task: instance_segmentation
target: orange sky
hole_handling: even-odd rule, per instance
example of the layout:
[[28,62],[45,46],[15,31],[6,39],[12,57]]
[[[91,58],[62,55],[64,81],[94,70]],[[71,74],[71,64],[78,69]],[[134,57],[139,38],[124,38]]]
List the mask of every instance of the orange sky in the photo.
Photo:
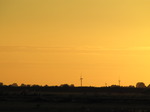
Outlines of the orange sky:
[[150,69],[149,71],[150,63],[150,1],[148,0],[0,0],[0,81],[9,84],[16,82],[19,84],[23,83],[28,84],[55,85],[59,85],[64,83],[80,85],[79,79],[82,72],[84,78],[83,83],[84,86],[104,86],[106,82],[108,85],[117,84],[120,76],[121,81],[121,85],[134,85],[140,81],[145,82],[147,86],[150,82]]

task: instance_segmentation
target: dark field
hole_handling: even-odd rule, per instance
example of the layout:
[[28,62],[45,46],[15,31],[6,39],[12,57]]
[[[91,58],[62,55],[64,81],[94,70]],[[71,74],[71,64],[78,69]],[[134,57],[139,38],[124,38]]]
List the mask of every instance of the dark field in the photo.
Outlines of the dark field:
[[1,87],[0,90],[0,112],[150,112],[150,89],[126,88],[87,88],[79,88],[73,87],[75,88],[49,87],[46,88],[42,87]]

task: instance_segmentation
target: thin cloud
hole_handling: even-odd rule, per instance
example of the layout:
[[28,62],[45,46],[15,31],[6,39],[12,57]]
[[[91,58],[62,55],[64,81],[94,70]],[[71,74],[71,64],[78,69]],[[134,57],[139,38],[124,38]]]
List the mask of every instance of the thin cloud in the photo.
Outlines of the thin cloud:
[[133,47],[128,49],[131,50],[141,50],[139,51],[143,50],[141,51],[150,50],[150,47],[148,46],[146,47]]
[[45,52],[60,53],[74,53],[72,52],[77,53],[96,53],[101,52],[112,51],[116,51],[120,49],[108,49],[100,47],[41,47],[35,46],[37,47],[33,46],[0,46],[0,52]]
[[123,51],[121,52],[126,51],[145,51],[150,50],[150,47],[136,47],[126,48],[114,49],[99,47],[46,47],[30,46],[0,46],[0,52],[45,52],[60,53],[71,53],[75,52],[80,53],[94,53],[109,52],[119,52]]

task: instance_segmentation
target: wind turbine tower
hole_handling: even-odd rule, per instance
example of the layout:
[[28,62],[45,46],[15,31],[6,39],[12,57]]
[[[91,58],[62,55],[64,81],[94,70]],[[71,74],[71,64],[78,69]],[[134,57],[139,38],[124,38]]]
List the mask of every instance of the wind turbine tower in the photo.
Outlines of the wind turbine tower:
[[82,87],[83,79],[82,74],[80,78],[81,87]]
[[120,76],[118,82],[118,83],[120,87],[121,83]]
[[119,87],[121,82],[120,80],[119,80],[118,79]]

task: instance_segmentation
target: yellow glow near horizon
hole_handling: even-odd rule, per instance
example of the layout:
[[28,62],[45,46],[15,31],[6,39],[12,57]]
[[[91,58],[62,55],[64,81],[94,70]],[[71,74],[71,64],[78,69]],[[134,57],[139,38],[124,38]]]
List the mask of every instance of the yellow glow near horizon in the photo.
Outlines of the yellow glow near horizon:
[[0,81],[9,84],[15,82],[19,83],[49,85],[59,85],[64,83],[80,85],[79,77],[82,71],[84,79],[83,81],[83,85],[88,86],[104,86],[106,82],[108,85],[117,84],[120,76],[121,81],[121,85],[134,85],[138,82],[141,81],[149,84],[150,73],[149,69],[150,63],[150,31],[149,33],[150,27],[150,1],[148,0],[0,0],[0,77]]

